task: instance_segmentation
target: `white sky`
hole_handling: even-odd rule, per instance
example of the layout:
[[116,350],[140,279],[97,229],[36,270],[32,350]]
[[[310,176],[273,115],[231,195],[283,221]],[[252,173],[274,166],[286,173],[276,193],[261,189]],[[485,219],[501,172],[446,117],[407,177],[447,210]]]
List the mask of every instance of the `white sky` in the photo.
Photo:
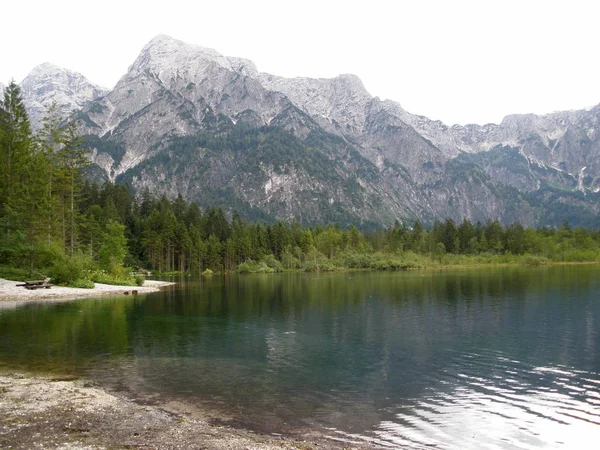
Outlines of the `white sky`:
[[166,0],[162,1],[100,0],[93,2],[69,0],[10,0],[0,8],[0,82],[7,84],[12,77],[19,83],[34,66],[47,61],[81,73],[93,82],[112,88],[148,41],[158,34],[163,33],[186,42],[212,48],[226,55],[252,59],[260,71],[286,76],[332,77],[343,72],[359,75],[371,95],[397,100],[407,111],[451,124],[499,122],[504,115],[514,113],[546,113],[558,110],[586,108],[600,103],[600,2],[593,0],[416,0],[409,1],[377,0],[356,1],[318,0],[287,1],[281,0]]

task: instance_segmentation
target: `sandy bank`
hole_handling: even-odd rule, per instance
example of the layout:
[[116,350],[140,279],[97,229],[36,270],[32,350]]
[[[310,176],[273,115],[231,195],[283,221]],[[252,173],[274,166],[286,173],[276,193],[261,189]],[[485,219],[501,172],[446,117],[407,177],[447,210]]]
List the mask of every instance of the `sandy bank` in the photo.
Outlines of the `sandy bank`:
[[54,286],[50,289],[42,289],[30,290],[16,285],[22,282],[0,279],[0,307],[15,303],[38,301],[53,301],[69,300],[90,297],[97,297],[105,295],[121,295],[127,292],[131,294],[132,290],[137,290],[139,294],[157,292],[160,288],[174,284],[169,282],[146,280],[143,286],[138,287],[126,286],[118,286],[96,283],[93,289],[74,288]]

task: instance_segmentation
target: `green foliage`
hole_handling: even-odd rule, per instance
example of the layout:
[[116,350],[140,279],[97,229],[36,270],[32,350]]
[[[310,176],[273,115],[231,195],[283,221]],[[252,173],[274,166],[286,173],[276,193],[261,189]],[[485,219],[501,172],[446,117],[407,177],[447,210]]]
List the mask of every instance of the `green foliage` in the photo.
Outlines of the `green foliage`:
[[106,225],[106,231],[103,237],[102,243],[98,251],[98,259],[100,267],[106,270],[114,276],[121,277],[123,269],[123,263],[127,250],[127,241],[124,234],[125,226],[111,219],[109,219]]
[[328,272],[335,271],[337,268],[332,261],[329,260],[324,254],[313,248],[307,253],[302,269],[306,272]]
[[562,260],[565,262],[581,262],[600,261],[600,253],[596,250],[569,249],[565,251],[562,256]]
[[538,266],[548,264],[549,261],[546,257],[537,255],[524,255],[521,259],[520,264],[525,265]]
[[390,256],[386,256],[380,255],[374,262],[374,269],[379,270],[399,270],[402,268],[404,268],[401,260]]
[[236,270],[236,272],[240,274],[244,274],[253,273],[251,264],[248,263],[250,262],[246,262],[239,264]]
[[29,269],[20,268],[9,266],[0,265],[0,278],[17,281],[23,281],[33,279],[41,279],[45,277],[45,273],[37,271],[30,273]]
[[[299,258],[293,254],[287,251],[284,251],[281,256],[281,266],[284,271],[292,271],[297,270],[301,268],[301,262]],[[299,251],[295,253],[300,256],[301,252]]]
[[79,288],[92,289],[95,287],[95,283],[91,280],[87,279],[78,279],[69,283],[69,287]]
[[338,265],[344,267],[351,269],[371,269],[375,267],[375,257],[371,254],[351,252],[346,252],[337,258]]
[[257,262],[255,261],[249,260],[240,264],[236,270],[236,272],[240,274],[257,273],[274,273],[276,270],[268,266],[265,261],[261,261]]
[[[86,151],[81,145],[75,121],[64,125],[55,113],[55,105],[51,106],[42,121],[42,127],[36,134],[32,133],[18,86],[11,82],[0,102],[0,219],[0,255],[6,261],[18,267],[28,267],[31,274],[41,267],[48,266],[45,253],[50,245],[58,245],[73,259],[80,248],[78,237],[80,224],[79,207],[81,182],[81,171],[87,164]],[[72,280],[73,262],[68,260],[67,268],[51,267],[58,278]]]
[[59,285],[70,285],[76,281],[80,280],[89,279],[94,266],[93,262],[89,256],[79,252],[72,256],[67,255],[60,249],[55,248],[50,257],[52,261],[52,265],[46,269],[47,274],[51,279],[52,283]]
[[113,274],[103,270],[96,270],[91,273],[91,278],[94,282],[99,283],[111,285],[124,286],[138,286],[136,279],[123,272],[115,274]]
[[273,272],[281,272],[283,271],[283,267],[282,263],[273,255],[271,254],[264,257],[261,262],[269,269]]

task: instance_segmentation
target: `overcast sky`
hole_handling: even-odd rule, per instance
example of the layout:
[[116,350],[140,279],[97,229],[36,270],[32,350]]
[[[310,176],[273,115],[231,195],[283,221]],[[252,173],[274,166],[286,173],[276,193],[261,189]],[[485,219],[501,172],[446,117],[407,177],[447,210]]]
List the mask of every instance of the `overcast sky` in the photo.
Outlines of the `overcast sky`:
[[161,32],[186,42],[216,49],[224,55],[244,57],[253,60],[261,71],[283,76],[332,77],[342,73],[358,74],[372,95],[398,101],[406,110],[451,124],[499,122],[507,113],[547,113],[558,110],[586,108],[600,103],[600,2],[593,0],[430,0],[408,1],[376,0],[354,1],[320,0],[285,1],[281,0],[166,0],[161,2],[120,0],[83,1],[65,0],[11,0],[1,7],[0,43],[0,82],[6,84],[12,77],[19,83],[34,66],[47,61],[81,73],[93,82],[112,88],[148,41]]

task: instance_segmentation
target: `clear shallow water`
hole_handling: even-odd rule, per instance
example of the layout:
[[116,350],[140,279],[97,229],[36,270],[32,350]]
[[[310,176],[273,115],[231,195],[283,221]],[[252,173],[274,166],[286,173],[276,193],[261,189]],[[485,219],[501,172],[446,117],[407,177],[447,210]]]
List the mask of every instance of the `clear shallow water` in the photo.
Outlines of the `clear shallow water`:
[[127,391],[147,401],[175,400],[220,411],[243,425],[263,431],[288,433],[315,429],[344,440],[366,442],[388,447],[487,448],[597,448],[600,435],[600,298],[600,268],[593,266],[493,269],[432,272],[264,275],[201,279],[183,278],[178,286],[161,293],[138,298],[126,297],[48,305],[31,305],[0,311],[0,364],[6,367],[64,371],[95,378],[102,384]]

